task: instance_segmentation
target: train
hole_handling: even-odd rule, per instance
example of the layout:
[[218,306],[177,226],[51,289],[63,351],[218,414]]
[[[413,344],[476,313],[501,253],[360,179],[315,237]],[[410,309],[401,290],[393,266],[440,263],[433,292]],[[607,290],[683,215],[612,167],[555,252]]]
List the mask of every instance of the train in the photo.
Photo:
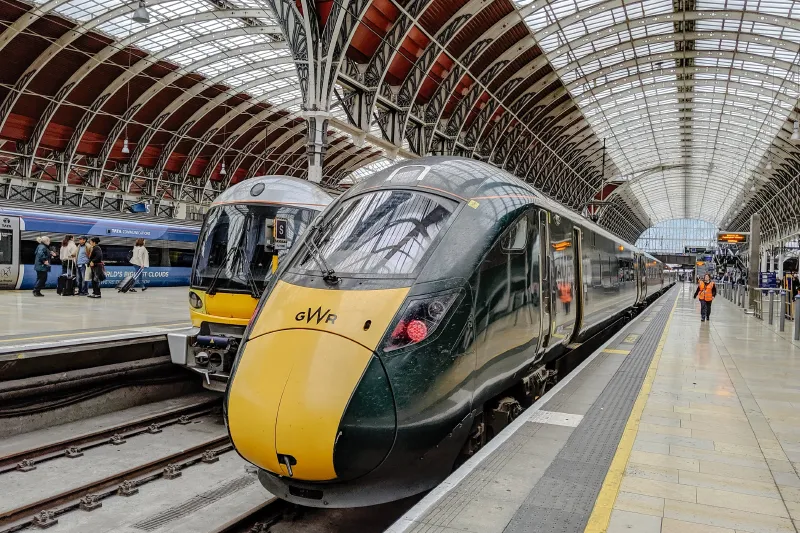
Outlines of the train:
[[[37,244],[36,237],[46,235],[50,237],[52,250],[58,252],[61,240],[68,234],[100,237],[108,276],[101,286],[112,286],[137,269],[128,262],[128,254],[138,238],[145,238],[151,266],[144,274],[143,282],[148,286],[187,286],[189,282],[195,247],[200,230],[200,224],[189,221],[166,221],[143,215],[99,212],[91,215],[84,210],[62,206],[51,209],[18,204],[12,201],[0,202],[0,289],[32,289],[36,280],[34,257]],[[51,268],[45,288],[55,288],[61,268]],[[53,266],[61,265],[57,255],[52,261]]]
[[257,467],[261,485],[284,500],[311,507],[358,507],[398,500],[433,488],[543,393],[558,378],[556,361],[616,320],[633,315],[666,290],[672,282],[663,263],[538,192],[531,185],[485,162],[455,157],[431,157],[403,162],[359,182],[338,198],[314,222],[270,282],[242,338],[223,403],[225,422],[237,453]]
[[203,375],[203,386],[207,389],[224,392],[240,340],[265,288],[295,242],[312,221],[331,202],[332,197],[317,185],[306,180],[285,176],[263,176],[249,179],[227,189],[211,203],[201,230],[191,274],[188,302],[192,326],[190,330],[168,334],[168,342],[172,362]]

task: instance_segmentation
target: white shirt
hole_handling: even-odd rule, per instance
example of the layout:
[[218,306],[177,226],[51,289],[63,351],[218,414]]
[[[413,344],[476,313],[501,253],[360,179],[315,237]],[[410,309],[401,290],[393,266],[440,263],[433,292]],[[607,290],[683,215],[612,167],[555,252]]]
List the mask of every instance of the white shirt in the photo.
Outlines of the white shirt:
[[76,259],[78,250],[77,245],[73,241],[69,241],[67,245],[60,248],[60,261],[74,260]]
[[133,249],[133,255],[130,261],[131,264],[142,267],[149,267],[149,254],[144,246],[135,246]]

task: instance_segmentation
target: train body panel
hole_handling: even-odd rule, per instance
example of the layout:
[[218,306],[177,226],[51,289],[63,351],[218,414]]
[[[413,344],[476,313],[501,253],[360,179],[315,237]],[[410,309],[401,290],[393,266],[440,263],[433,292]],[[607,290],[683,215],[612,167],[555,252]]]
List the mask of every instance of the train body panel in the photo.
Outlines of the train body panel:
[[[112,214],[92,215],[71,212],[67,207],[61,206],[66,212],[48,211],[34,207],[18,206],[9,204],[0,204],[0,289],[32,289],[36,281],[36,274],[34,270],[34,252],[37,246],[36,237],[46,235],[51,238],[51,250],[57,252],[63,237],[68,234],[100,237],[106,266],[107,278],[100,285],[104,287],[114,286],[126,276],[138,270],[128,262],[128,255],[138,238],[146,238],[151,267],[143,273],[142,280],[148,287],[179,286],[188,286],[194,252],[194,248],[200,229],[199,225],[181,221],[167,222],[132,215],[128,216]],[[45,288],[55,288],[58,277],[61,273],[60,260],[56,257],[45,284]]]
[[291,247],[319,212],[329,204],[332,198],[317,185],[302,179],[284,176],[265,176],[248,179],[227,189],[212,202],[201,229],[191,275],[189,302],[193,329],[187,333],[175,333],[168,336],[172,361],[204,375],[204,387],[224,392],[234,357],[245,328],[252,317],[262,292],[272,279],[280,264],[288,255]]
[[[299,504],[341,507],[375,504],[407,496],[437,485],[449,472],[455,460],[477,439],[476,428],[489,434],[499,427],[486,421],[500,404],[511,405],[502,395],[517,390],[533,399],[544,389],[550,366],[572,343],[584,341],[608,323],[642,305],[660,289],[664,280],[649,282],[647,275],[658,270],[649,256],[539,194],[527,184],[487,164],[467,159],[437,157],[418,160],[387,169],[355,185],[323,214],[276,275],[278,280],[262,299],[236,359],[225,405],[232,441],[241,455],[261,468],[259,479],[274,494]],[[279,391],[265,392],[257,377],[273,368],[263,362],[268,356],[278,369],[295,359],[302,369],[318,366],[333,377],[336,359],[350,370],[339,380],[350,398],[343,407],[344,389],[331,393],[304,369],[291,384],[293,405],[301,404],[298,413],[282,422],[283,407],[273,408]],[[263,417],[270,429],[280,426],[282,448],[268,444],[258,447],[259,437],[250,432],[253,417]],[[296,312],[304,321],[313,310],[316,316],[301,336],[287,323]],[[325,456],[324,468],[304,441],[317,437],[324,444],[314,452]],[[307,429],[310,419],[327,429],[323,439]],[[316,320],[327,311],[336,315],[335,327]],[[283,354],[265,340],[280,335]],[[332,332],[341,336],[334,350],[326,349]],[[368,321],[373,325],[368,336],[357,329]],[[375,303],[375,294],[397,295]]]

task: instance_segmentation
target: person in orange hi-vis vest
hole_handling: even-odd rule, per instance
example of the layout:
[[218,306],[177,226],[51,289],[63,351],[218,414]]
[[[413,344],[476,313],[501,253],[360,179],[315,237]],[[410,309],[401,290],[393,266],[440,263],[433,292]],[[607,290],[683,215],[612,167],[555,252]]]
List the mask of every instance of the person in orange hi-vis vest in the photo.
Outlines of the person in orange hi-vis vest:
[[572,299],[572,288],[570,283],[566,282],[559,282],[558,285],[559,298],[563,305],[565,314],[570,314],[570,307]]
[[703,280],[699,282],[696,290],[694,294],[695,299],[699,297],[701,308],[701,322],[708,320],[710,320],[710,312],[713,299],[716,295],[716,288],[715,284],[711,279],[710,274],[706,273]]

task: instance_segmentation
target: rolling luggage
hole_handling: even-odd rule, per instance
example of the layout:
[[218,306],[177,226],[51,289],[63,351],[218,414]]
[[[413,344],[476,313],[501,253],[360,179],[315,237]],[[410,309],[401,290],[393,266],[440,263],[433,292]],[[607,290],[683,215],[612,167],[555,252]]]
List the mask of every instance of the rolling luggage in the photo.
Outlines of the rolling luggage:
[[140,267],[133,275],[127,276],[122,279],[117,285],[117,291],[123,293],[127,293],[133,286],[136,280],[140,274],[142,270]]
[[74,296],[75,292],[76,278],[69,274],[62,274],[58,279],[57,289],[57,293],[63,296]]
[[57,294],[64,296],[72,296],[75,294],[76,278],[74,274],[72,265],[68,263],[68,272],[59,276],[57,280]]

